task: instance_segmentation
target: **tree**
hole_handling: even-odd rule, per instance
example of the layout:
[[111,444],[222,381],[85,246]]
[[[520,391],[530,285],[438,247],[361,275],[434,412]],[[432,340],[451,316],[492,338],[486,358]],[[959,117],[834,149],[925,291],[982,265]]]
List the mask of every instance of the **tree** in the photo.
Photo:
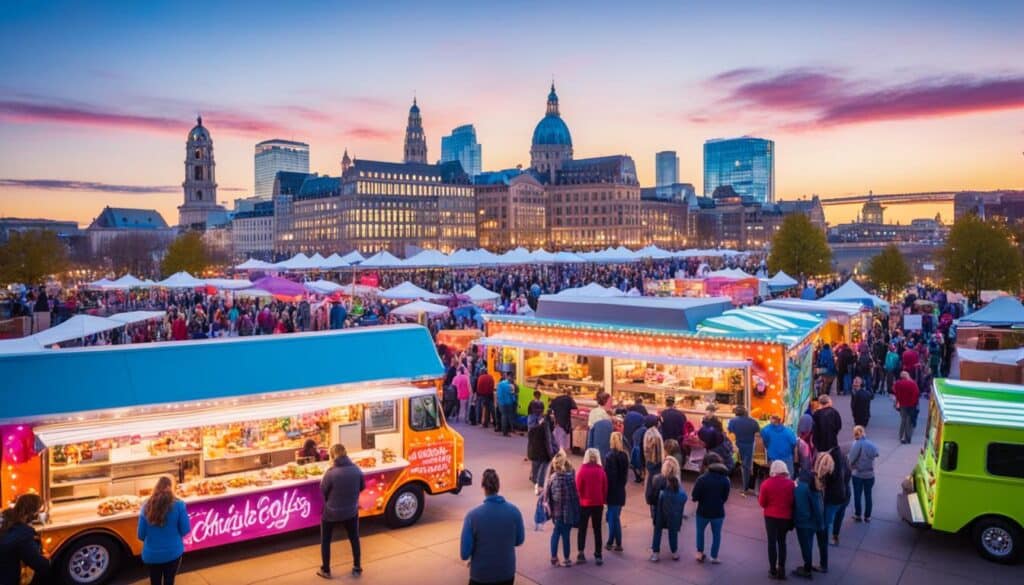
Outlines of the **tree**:
[[155,260],[163,249],[166,241],[156,234],[130,232],[116,236],[107,241],[100,252],[101,256],[109,259],[111,267],[116,274],[131,273],[140,277],[149,276],[155,267]]
[[194,275],[200,274],[209,264],[209,255],[201,235],[194,231],[189,231],[177,237],[170,245],[162,262],[161,269],[165,277],[180,271],[186,271]]
[[950,290],[962,292],[974,303],[979,302],[981,290],[1006,289],[1014,292],[1018,290],[1024,266],[1021,252],[1017,247],[1008,228],[1001,223],[983,220],[972,214],[957,220],[951,230],[940,256],[942,262],[944,285]]
[[871,258],[867,270],[867,274],[873,284],[889,298],[902,289],[912,280],[911,270],[899,249],[895,244],[890,244],[879,254]]
[[831,272],[831,264],[832,254],[824,233],[812,224],[809,218],[804,214],[794,213],[786,216],[780,228],[773,237],[768,263],[770,272],[783,271],[801,280]]
[[21,283],[29,286],[41,284],[46,277],[63,271],[68,265],[67,248],[54,232],[48,231],[33,230],[24,232],[11,232],[7,242],[0,247],[0,282],[13,283]]

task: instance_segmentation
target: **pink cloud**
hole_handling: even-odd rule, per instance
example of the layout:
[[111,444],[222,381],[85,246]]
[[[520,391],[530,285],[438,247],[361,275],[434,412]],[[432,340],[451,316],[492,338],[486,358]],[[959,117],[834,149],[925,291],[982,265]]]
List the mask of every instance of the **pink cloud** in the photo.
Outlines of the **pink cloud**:
[[[964,76],[920,79],[893,86],[879,88],[879,83],[848,79],[835,72],[810,69],[792,69],[774,73],[763,70],[749,68],[729,71],[711,78],[708,84],[725,89],[725,96],[713,107],[712,112],[743,111],[753,109],[762,114],[777,114],[790,118],[781,122],[781,127],[790,130],[810,130],[843,125],[895,120],[915,119],[1024,108],[1024,76],[982,77]],[[705,111],[688,114],[690,122],[704,123],[721,117]]]
[[346,136],[359,139],[372,140],[389,140],[399,135],[396,130],[367,126],[354,126],[350,127],[344,132]]

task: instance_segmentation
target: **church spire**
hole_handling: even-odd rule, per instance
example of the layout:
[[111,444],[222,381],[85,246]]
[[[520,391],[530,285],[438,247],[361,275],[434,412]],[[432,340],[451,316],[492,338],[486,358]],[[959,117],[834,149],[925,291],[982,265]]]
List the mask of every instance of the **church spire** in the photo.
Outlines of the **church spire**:
[[351,167],[352,163],[348,153],[347,148],[346,147],[341,161],[342,173],[343,175]]
[[409,163],[427,163],[427,147],[420,114],[420,110],[417,103],[416,96],[409,112],[404,148],[404,162]]
[[553,115],[558,116],[561,114],[559,112],[558,97],[555,90],[555,86],[553,80],[552,82],[550,92],[548,97],[546,115]]

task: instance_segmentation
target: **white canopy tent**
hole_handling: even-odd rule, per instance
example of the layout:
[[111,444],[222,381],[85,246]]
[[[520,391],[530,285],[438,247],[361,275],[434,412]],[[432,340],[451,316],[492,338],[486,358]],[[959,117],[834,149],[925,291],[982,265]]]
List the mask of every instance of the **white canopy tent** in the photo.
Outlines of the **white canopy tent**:
[[721,278],[742,279],[753,278],[754,276],[738,268],[728,268],[709,272],[706,276],[708,278]]
[[307,270],[315,268],[310,258],[302,253],[298,253],[289,259],[281,262],[278,262],[275,266],[276,268],[282,270],[296,271]]
[[575,253],[567,251],[561,251],[554,254],[554,263],[562,264],[583,263],[587,261],[583,257]]
[[798,281],[794,279],[784,272],[780,270],[780,271],[766,281],[769,287],[774,288],[789,288],[799,285]]
[[319,253],[315,253],[311,258],[310,256],[309,265],[311,269],[326,269],[326,258]]
[[394,309],[390,313],[393,315],[409,317],[417,317],[423,314],[430,316],[445,314],[451,310],[448,307],[420,300],[417,300]]
[[402,267],[403,265],[402,261],[387,251],[384,250],[361,262],[360,267],[365,268],[395,268]]
[[27,337],[14,340],[6,340],[0,344],[0,353],[19,353],[27,351],[39,351],[55,344],[79,339],[134,323],[163,317],[164,311],[132,311],[113,315],[109,317],[99,317],[91,315],[76,315],[58,325]]
[[238,290],[250,287],[252,284],[250,280],[246,279],[211,278],[204,280],[206,286],[224,290]]
[[269,270],[278,268],[275,264],[256,259],[251,258],[234,267],[238,270]]
[[637,251],[635,255],[642,258],[663,259],[668,259],[674,257],[674,253],[660,248],[656,245],[649,245]]
[[431,249],[425,249],[411,257],[404,260],[401,265],[410,268],[422,268],[445,267],[449,266],[450,262],[449,257],[437,250]]
[[526,248],[518,247],[516,249],[510,250],[499,256],[499,263],[508,265],[521,264],[529,264],[534,262],[532,255]]
[[554,296],[567,297],[596,297],[600,298],[619,297],[623,297],[627,294],[618,289],[609,287],[607,288],[593,282],[581,287],[566,289],[559,292]]
[[446,295],[441,295],[430,292],[415,285],[408,281],[406,281],[398,285],[382,292],[380,296],[387,299],[394,300],[417,300],[426,299],[433,300],[446,298]]
[[91,282],[86,285],[89,288],[100,289],[113,283],[114,282],[104,277],[98,280]]
[[341,256],[336,253],[333,253],[324,260],[321,264],[321,269],[336,269],[345,267],[349,265]]
[[552,253],[542,248],[541,248],[531,252],[531,256],[535,263],[540,263],[547,264],[554,263],[556,258],[555,254]]
[[867,292],[854,281],[849,278],[845,283],[835,290],[825,296],[820,300],[829,301],[858,302],[870,308],[877,308],[885,311],[889,311],[889,303],[877,296]]
[[308,282],[304,284],[305,288],[310,291],[322,295],[328,295],[342,289],[342,285],[322,279],[312,282]]
[[144,281],[137,278],[130,274],[127,274],[106,284],[97,287],[103,290],[127,290],[133,288],[146,288],[147,284]]
[[500,296],[499,294],[486,288],[479,284],[478,283],[464,293],[474,303],[481,303],[492,302],[498,299]]
[[166,288],[196,288],[206,285],[203,280],[197,279],[185,271],[180,271],[163,280],[156,283],[156,286]]
[[348,264],[360,263],[366,260],[366,258],[356,250],[354,250],[341,257],[341,260]]

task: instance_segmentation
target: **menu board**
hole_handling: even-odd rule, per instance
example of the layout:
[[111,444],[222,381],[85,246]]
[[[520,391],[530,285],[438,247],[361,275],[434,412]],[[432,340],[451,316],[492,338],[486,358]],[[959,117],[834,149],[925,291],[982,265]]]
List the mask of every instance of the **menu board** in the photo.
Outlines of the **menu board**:
[[392,432],[397,430],[396,412],[397,410],[395,401],[383,401],[366,404],[364,414],[364,429],[367,434],[372,434]]

